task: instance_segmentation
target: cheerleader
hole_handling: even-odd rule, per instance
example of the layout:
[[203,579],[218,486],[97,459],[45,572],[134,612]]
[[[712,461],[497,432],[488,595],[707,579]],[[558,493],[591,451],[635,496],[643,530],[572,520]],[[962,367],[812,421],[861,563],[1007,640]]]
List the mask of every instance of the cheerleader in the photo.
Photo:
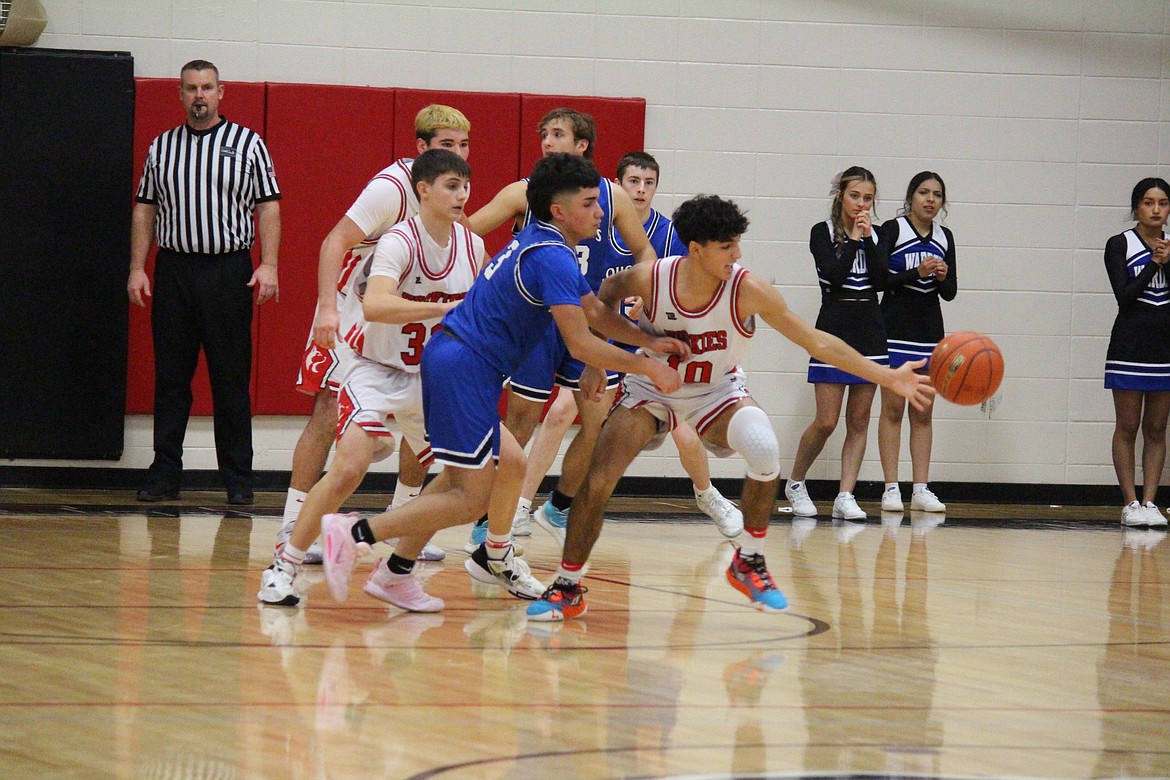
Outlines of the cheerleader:
[[[1134,227],[1110,238],[1105,247],[1104,262],[1119,309],[1112,330],[1105,365],[1105,387],[1113,392],[1116,420],[1112,443],[1112,456],[1123,499],[1121,521],[1124,526],[1167,526],[1167,520],[1154,502],[1166,455],[1166,428],[1170,402],[1170,300],[1165,265],[1170,254],[1170,240],[1164,230],[1170,210],[1170,186],[1162,178],[1144,178],[1132,190],[1130,218],[1136,220]],[[1143,495],[1140,503],[1135,490],[1135,445],[1139,426],[1143,436]]]
[[[810,250],[814,258],[823,299],[815,327],[838,336],[863,355],[881,365],[888,365],[886,337],[876,292],[884,285],[888,270],[887,251],[880,246],[869,215],[877,197],[876,181],[871,171],[855,165],[842,172],[834,181],[831,218],[812,227],[810,235]],[[845,406],[846,434],[842,452],[839,492],[833,504],[832,518],[863,521],[867,514],[857,506],[853,493],[866,447],[867,432],[876,385],[810,357],[808,381],[814,385],[816,412],[814,420],[802,435],[785,494],[797,516],[813,516],[818,514],[804,483],[806,474],[835,428]]]
[[[882,224],[879,230],[883,245],[890,247],[889,272],[880,308],[887,333],[890,366],[896,367],[908,361],[928,359],[945,332],[939,298],[950,302],[957,294],[954,240],[950,229],[933,222],[940,212],[946,214],[946,185],[937,173],[923,170],[910,180],[901,214],[898,218]],[[881,503],[882,510],[899,512],[904,510],[898,480],[902,420],[907,406],[899,396],[882,391],[878,432],[879,450],[885,482]],[[945,506],[928,487],[932,439],[932,405],[921,410],[909,409],[910,433],[909,439],[913,484],[910,509],[914,511],[945,512]]]

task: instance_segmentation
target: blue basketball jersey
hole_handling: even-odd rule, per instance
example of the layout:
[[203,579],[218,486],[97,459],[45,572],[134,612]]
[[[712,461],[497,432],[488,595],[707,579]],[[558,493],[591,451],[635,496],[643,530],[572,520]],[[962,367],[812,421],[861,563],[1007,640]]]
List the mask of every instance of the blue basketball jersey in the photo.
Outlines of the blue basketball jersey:
[[[598,203],[604,213],[596,237],[584,240],[576,246],[576,253],[580,270],[594,293],[598,292],[611,264],[620,263],[618,251],[609,237],[616,235],[612,219],[612,182],[602,178],[600,183]],[[524,215],[516,220],[513,227],[513,236],[518,235],[522,230],[535,221],[530,208],[526,208]]]
[[610,237],[614,231],[612,218],[613,200],[612,188],[616,185],[603,177],[600,182],[598,204],[604,212],[596,235],[579,243],[576,248],[580,269],[593,292],[598,292],[611,264],[618,262]]
[[444,317],[442,324],[462,341],[472,347],[501,375],[510,376],[547,329],[555,326],[549,306],[565,304],[581,306],[581,298],[591,292],[577,265],[574,249],[566,244],[561,234],[550,224],[537,221],[527,226],[498,254],[487,264],[461,304]]
[[[649,241],[659,259],[687,254],[687,249],[678,237],[671,220],[652,208],[650,215],[643,227]],[[633,265],[634,261],[632,253],[626,246],[617,230],[611,226],[610,238],[613,258],[616,264],[606,271],[606,275],[612,275]]]

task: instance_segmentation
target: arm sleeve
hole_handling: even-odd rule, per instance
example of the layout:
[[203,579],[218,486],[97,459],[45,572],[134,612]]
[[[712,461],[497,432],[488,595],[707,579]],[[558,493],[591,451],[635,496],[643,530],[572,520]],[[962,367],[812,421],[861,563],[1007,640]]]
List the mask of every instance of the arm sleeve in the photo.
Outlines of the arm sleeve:
[[948,267],[947,278],[939,283],[938,290],[941,299],[948,301],[954,300],[957,293],[957,272],[955,242],[952,232],[944,226],[942,229],[947,237],[948,248],[944,257],[944,261]]
[[834,246],[826,222],[816,223],[810,233],[810,251],[813,256],[818,275],[834,286],[843,286],[849,273],[862,242],[845,239],[839,250]]
[[1128,277],[1126,254],[1126,241],[1123,233],[1110,238],[1105,248],[1104,261],[1112,288],[1120,310],[1124,311],[1134,304],[1161,266],[1153,262],[1148,263],[1140,274],[1131,281]]
[[525,288],[535,293],[545,306],[566,304],[580,306],[582,297],[592,291],[589,284],[581,273],[574,250],[566,246],[549,245],[532,249],[527,257],[522,258],[521,275]]
[[261,137],[257,136],[253,148],[253,173],[256,196],[256,203],[280,199],[281,195],[274,172],[273,162]]
[[158,205],[156,176],[156,154],[158,143],[157,137],[150,145],[145,159],[141,178],[135,198],[137,202]]
[[369,182],[345,214],[368,236],[381,225],[390,220],[394,225],[406,218],[407,197],[401,182],[391,176],[379,175]]

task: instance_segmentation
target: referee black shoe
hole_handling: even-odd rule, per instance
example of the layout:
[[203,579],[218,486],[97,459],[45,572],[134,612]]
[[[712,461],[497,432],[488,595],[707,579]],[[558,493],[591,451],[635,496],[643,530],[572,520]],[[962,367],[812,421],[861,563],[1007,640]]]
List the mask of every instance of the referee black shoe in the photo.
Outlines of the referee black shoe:
[[144,502],[153,502],[170,501],[178,499],[180,494],[179,487],[159,480],[156,480],[142,487],[137,493],[137,500]]
[[228,505],[252,505],[254,502],[254,494],[252,489],[248,488],[236,488],[228,491],[227,498]]

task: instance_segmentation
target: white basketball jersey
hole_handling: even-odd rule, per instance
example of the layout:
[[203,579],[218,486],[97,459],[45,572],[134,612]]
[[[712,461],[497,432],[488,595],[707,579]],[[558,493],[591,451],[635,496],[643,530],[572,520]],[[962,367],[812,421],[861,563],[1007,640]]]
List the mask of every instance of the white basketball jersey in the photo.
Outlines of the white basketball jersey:
[[416,194],[411,183],[413,159],[404,157],[394,162],[374,176],[345,214],[365,233],[365,238],[346,253],[338,283],[339,302],[346,295],[353,271],[372,255],[379,240],[390,228],[418,214],[419,206]]
[[438,327],[441,317],[403,324],[372,323],[365,319],[362,309],[368,279],[372,276],[388,276],[397,280],[399,296],[407,300],[445,302],[462,300],[476,278],[484,251],[482,239],[461,225],[455,223],[446,246],[441,248],[422,227],[421,217],[417,216],[394,226],[380,238],[372,256],[355,271],[341,321],[346,327],[345,342],[364,358],[411,373],[418,372],[423,348],[431,335]]
[[711,385],[739,375],[738,363],[746,350],[755,330],[754,316],[742,323],[736,314],[740,284],[749,272],[737,264],[733,266],[731,279],[721,284],[709,301],[697,310],[689,310],[680,305],[677,298],[677,273],[682,257],[670,257],[654,262],[652,293],[644,308],[638,324],[644,330],[655,335],[673,337],[690,344],[693,355],[689,360],[681,360],[677,355],[663,355],[647,350],[642,352],[677,368],[684,384],[675,396],[689,396],[708,392]]

